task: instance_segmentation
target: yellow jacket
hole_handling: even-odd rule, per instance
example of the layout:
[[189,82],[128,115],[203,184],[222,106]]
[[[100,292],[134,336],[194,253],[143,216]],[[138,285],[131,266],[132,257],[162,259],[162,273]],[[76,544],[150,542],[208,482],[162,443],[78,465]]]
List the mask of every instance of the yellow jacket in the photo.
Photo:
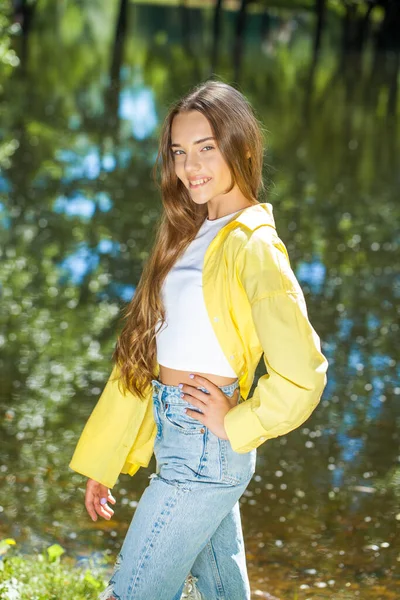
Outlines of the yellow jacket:
[[[302,290],[291,268],[286,247],[277,235],[271,203],[261,203],[244,209],[220,230],[207,248],[203,265],[203,294],[209,317],[222,349],[238,377],[241,395],[240,402],[225,415],[224,425],[233,450],[243,454],[259,446],[266,440],[286,434],[306,421],[318,404],[327,381],[328,362],[321,352],[320,339],[310,323]],[[120,473],[135,474],[140,467],[147,467],[152,456],[156,430],[152,406],[152,385],[147,388],[145,402],[130,392],[121,393],[115,376],[118,367],[114,366],[109,379],[83,430],[69,466],[74,470],[112,488]],[[261,354],[268,372],[259,379],[252,398],[248,397]],[[158,378],[159,368],[158,363],[153,377]]]

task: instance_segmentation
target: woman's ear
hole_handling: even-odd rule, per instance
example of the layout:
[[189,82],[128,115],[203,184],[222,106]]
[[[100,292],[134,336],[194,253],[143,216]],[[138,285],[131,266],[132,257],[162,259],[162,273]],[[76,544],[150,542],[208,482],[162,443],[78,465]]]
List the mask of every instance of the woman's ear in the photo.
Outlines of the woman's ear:
[[247,159],[251,158],[251,154],[250,150],[247,150],[246,157]]

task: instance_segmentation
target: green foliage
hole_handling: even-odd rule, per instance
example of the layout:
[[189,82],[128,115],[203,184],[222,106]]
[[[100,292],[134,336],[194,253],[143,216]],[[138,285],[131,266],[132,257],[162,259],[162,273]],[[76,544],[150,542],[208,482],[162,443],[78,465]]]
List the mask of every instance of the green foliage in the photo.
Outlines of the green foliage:
[[62,564],[60,558],[66,551],[58,544],[53,544],[40,554],[27,556],[15,554],[4,556],[15,544],[15,540],[10,539],[0,540],[0,597],[4,600],[10,600],[14,599],[25,600],[94,600],[105,587],[106,583],[98,568],[91,566],[87,568],[76,567],[71,561]]
[[9,16],[11,13],[11,2],[6,0],[0,0],[0,92],[3,90],[1,86],[3,78],[9,74],[13,68],[19,65],[19,60],[15,52],[11,47],[11,37],[19,32],[19,25],[11,23]]

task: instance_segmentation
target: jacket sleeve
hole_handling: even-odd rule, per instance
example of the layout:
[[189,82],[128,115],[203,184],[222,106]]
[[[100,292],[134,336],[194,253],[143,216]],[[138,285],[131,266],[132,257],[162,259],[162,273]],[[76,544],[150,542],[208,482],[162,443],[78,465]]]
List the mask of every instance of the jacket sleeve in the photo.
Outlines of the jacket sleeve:
[[327,382],[328,361],[321,352],[320,339],[309,321],[303,292],[291,268],[288,254],[285,245],[270,227],[260,227],[251,235],[240,256],[238,266],[238,276],[251,307],[251,312],[255,328],[263,353],[267,374],[259,378],[253,396],[231,409],[225,416],[224,425],[233,450],[239,453],[245,453],[257,447],[268,439],[283,435],[298,427],[307,420],[318,404]]
[[152,444],[156,428],[152,414],[151,392],[146,395],[146,401],[142,401],[130,392],[122,389],[122,384],[118,379],[119,371],[115,364],[103,391],[83,429],[69,465],[72,470],[101,483],[110,488],[114,486],[121,471],[132,475],[142,466],[147,466],[148,460],[151,456]]

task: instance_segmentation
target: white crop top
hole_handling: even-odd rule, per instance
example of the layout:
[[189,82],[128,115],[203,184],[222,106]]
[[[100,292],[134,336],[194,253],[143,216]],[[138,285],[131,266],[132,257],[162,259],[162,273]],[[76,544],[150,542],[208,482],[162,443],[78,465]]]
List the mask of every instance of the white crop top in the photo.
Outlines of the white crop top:
[[234,217],[240,210],[213,220],[205,219],[196,236],[173,266],[165,278],[161,291],[166,313],[166,321],[163,328],[159,328],[161,320],[156,323],[157,362],[166,367],[179,370],[208,373],[232,378],[237,376],[223,352],[211,324],[203,297],[202,278],[202,271],[204,256],[208,246],[221,228]]

